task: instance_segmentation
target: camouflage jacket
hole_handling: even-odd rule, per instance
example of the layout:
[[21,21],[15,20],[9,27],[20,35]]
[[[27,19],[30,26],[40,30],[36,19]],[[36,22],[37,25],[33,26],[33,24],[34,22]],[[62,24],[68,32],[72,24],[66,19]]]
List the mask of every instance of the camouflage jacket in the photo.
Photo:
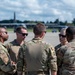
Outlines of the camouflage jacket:
[[[65,45],[61,47],[58,53],[58,57],[60,61],[59,62],[61,66],[62,64],[62,73],[63,71],[63,70],[67,70],[71,71],[72,68],[75,68],[75,39],[72,40],[72,41]],[[65,74],[64,73],[64,75],[65,75]]]
[[49,44],[38,38],[33,38],[31,41],[27,42],[27,44],[22,45],[19,51],[18,60],[18,64],[17,65],[18,69],[17,67],[18,71],[22,71],[23,66],[25,63],[26,66],[25,67],[26,71],[32,71],[47,70],[48,68],[51,69],[53,71],[57,71],[57,63],[56,54],[54,48],[55,47],[53,47]]
[[17,64],[17,58],[20,46],[20,44],[17,44],[19,43],[15,40],[17,39],[13,40],[13,41],[8,43],[5,45],[10,55],[12,61],[16,62]]
[[13,73],[14,69],[15,71],[15,66],[14,66],[11,64],[11,60],[8,52],[4,45],[1,43],[0,44],[0,75],[8,75],[9,73]]
[[57,55],[59,50],[62,45],[60,44],[59,44],[55,46],[56,55]]

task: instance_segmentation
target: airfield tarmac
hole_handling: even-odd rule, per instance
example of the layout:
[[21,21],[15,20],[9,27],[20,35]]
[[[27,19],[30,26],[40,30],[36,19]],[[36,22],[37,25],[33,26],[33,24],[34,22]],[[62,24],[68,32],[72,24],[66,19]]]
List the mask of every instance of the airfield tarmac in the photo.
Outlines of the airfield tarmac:
[[[53,46],[57,46],[55,45],[59,44],[59,37],[58,36],[59,32],[54,33],[50,32],[47,32],[43,40],[44,40],[53,45]],[[7,41],[4,43],[7,43],[15,39],[16,38],[16,34],[13,32],[8,32],[9,37]],[[25,40],[27,41],[31,40],[34,36],[33,32],[28,32],[28,35]]]

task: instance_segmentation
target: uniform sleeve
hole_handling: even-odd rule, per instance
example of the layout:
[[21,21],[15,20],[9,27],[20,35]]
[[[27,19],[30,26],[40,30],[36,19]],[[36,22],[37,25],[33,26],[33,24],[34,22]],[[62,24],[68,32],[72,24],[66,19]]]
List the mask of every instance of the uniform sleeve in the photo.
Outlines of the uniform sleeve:
[[15,67],[14,65],[8,64],[7,65],[3,63],[4,62],[0,59],[1,64],[0,65],[1,72],[2,71],[10,73],[14,73]]
[[11,43],[7,43],[9,44],[5,44],[5,46],[10,54]]
[[23,60],[24,62],[23,55],[23,49],[21,45],[21,49],[20,47],[18,56],[17,67],[18,72],[19,71],[23,71],[23,67],[24,66],[23,62],[24,64]]
[[1,71],[8,72],[13,72],[13,71],[15,68],[15,66],[11,64],[11,63],[7,54],[5,54],[7,53],[2,50],[0,50],[0,67]]
[[50,62],[50,67],[52,71],[57,71],[57,59],[54,47],[50,46],[49,48],[49,52]]
[[63,61],[63,57],[66,50],[67,49],[63,46],[59,48],[57,56],[58,58],[58,66],[62,67],[61,66]]

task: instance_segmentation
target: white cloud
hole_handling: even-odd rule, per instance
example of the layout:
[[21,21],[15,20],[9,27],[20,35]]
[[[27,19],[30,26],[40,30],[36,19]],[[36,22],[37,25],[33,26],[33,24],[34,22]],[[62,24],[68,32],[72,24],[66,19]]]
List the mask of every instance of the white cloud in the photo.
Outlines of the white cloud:
[[38,3],[38,0],[25,0],[26,5],[31,9],[40,9],[40,7]]
[[73,17],[72,13],[63,11],[60,16],[59,15],[60,20],[64,21],[68,19],[69,22],[72,22],[70,21],[74,18]]
[[56,15],[61,15],[61,12],[59,10],[54,8],[55,9],[51,9],[53,10],[53,14]]
[[29,20],[27,19],[32,20],[36,20],[49,21],[53,21],[58,18],[63,21],[67,20],[68,21],[70,22],[75,16],[75,9],[74,11],[75,7],[75,0],[68,0],[70,1],[64,0],[42,0],[44,1],[38,0],[0,0],[0,18],[3,19],[12,19],[13,17],[13,13],[15,10],[17,17],[17,19],[22,20],[27,20],[25,19]]
[[72,7],[75,7],[75,0],[71,0],[67,1],[68,0],[62,0],[64,3]]

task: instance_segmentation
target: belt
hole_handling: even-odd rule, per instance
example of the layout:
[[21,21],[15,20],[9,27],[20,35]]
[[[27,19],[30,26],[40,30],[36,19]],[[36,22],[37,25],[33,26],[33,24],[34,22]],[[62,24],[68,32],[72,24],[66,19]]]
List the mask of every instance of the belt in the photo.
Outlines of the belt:
[[49,72],[47,71],[28,71],[24,73],[28,74],[32,73],[41,74],[49,74]]

